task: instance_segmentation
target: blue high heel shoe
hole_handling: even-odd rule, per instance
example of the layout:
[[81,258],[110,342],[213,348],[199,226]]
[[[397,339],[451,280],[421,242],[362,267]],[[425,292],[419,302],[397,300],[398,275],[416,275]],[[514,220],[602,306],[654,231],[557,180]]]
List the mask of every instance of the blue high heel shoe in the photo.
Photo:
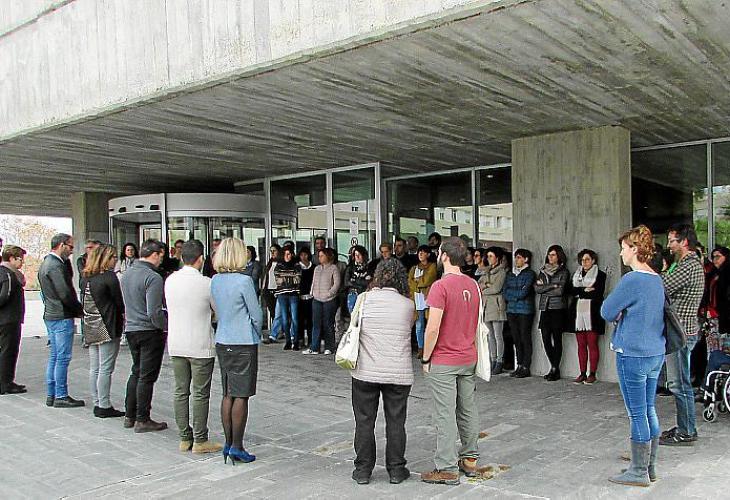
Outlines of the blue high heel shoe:
[[232,461],[233,466],[238,462],[248,463],[255,461],[256,458],[255,455],[249,454],[246,450],[242,450],[237,448],[231,447],[229,451],[229,455]]
[[225,444],[223,448],[222,453],[224,459],[224,463],[226,463],[230,453],[231,445],[227,444]]

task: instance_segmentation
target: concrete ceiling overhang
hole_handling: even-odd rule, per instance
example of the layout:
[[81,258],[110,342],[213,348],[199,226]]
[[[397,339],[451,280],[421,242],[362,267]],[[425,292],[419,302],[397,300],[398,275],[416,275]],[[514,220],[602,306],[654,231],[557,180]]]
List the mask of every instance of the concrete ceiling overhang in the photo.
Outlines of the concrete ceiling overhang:
[[0,143],[0,212],[68,215],[68,193],[75,191],[126,193],[174,190],[230,190],[236,181],[377,161],[411,170],[435,170],[510,161],[511,139],[530,135],[613,124],[630,129],[634,147],[730,135],[730,36],[730,3],[710,1],[534,0],[324,57],[262,73],[47,130],[31,133]]

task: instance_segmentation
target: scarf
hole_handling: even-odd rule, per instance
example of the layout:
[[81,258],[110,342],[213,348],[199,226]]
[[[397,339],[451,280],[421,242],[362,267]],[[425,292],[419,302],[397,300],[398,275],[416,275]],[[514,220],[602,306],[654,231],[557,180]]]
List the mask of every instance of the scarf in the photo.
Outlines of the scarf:
[[519,276],[519,275],[521,272],[529,267],[527,264],[526,264],[521,267],[513,266],[513,270],[512,271],[515,276]]
[[554,265],[547,263],[541,268],[541,272],[542,272],[548,276],[551,277],[557,272],[560,267],[563,267],[560,265]]
[[574,287],[578,288],[585,287],[585,288],[592,287],[595,283],[598,273],[598,266],[594,265],[583,275],[583,268],[579,267],[576,271],[573,276],[572,282]]

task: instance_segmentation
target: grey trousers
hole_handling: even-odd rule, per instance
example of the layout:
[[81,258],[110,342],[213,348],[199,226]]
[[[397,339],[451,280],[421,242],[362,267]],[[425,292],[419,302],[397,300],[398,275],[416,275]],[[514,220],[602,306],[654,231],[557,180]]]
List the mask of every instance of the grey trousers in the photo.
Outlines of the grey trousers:
[[[434,403],[433,421],[436,427],[437,439],[436,453],[434,459],[436,469],[451,472],[458,472],[458,458],[478,458],[479,419],[475,398],[476,379],[475,370],[476,364],[459,366],[441,365],[431,365],[431,371],[425,376],[431,389]],[[456,441],[458,436],[462,446],[457,453]]]
[[504,321],[490,321],[486,323],[489,329],[488,343],[489,345],[491,361],[503,362],[504,347],[503,332]]
[[[209,410],[209,403],[211,384],[214,367],[215,358],[191,358],[172,356],[171,359],[173,367],[175,381],[174,396],[174,411],[176,423],[178,427],[180,440],[201,443],[208,440],[208,429],[207,425]],[[192,429],[190,425],[189,399],[191,392],[193,397],[193,408]]]
[[112,407],[110,396],[111,379],[115,366],[120,347],[120,337],[104,343],[89,346],[89,354],[90,366],[89,375],[90,389],[94,405],[103,408],[108,408]]

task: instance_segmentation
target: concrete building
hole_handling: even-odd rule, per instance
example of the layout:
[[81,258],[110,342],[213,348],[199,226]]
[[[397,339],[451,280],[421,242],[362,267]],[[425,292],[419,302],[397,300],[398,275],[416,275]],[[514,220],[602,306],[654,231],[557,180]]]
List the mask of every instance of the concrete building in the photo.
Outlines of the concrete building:
[[[549,244],[561,243],[572,256],[584,246],[596,250],[612,285],[622,273],[615,239],[621,229],[646,222],[661,237],[670,222],[694,222],[705,246],[730,243],[728,192],[730,188],[730,38],[730,4],[708,0],[366,0],[108,0],[5,0],[0,7],[0,213],[71,216],[77,238],[109,236],[108,201],[113,197],[145,193],[238,193],[264,200],[259,219],[236,222],[264,251],[269,242],[292,238],[304,243],[323,233],[342,255],[354,239],[372,249],[395,234],[418,236],[422,243],[433,229],[484,244],[530,248],[539,262]],[[164,218],[157,230],[164,236],[195,235],[195,213],[173,225]],[[235,230],[224,220],[205,227],[208,238]],[[575,354],[566,348],[563,371],[570,374],[576,366]],[[611,356],[603,356],[603,379],[615,378]],[[548,364],[537,347],[535,372]]]

